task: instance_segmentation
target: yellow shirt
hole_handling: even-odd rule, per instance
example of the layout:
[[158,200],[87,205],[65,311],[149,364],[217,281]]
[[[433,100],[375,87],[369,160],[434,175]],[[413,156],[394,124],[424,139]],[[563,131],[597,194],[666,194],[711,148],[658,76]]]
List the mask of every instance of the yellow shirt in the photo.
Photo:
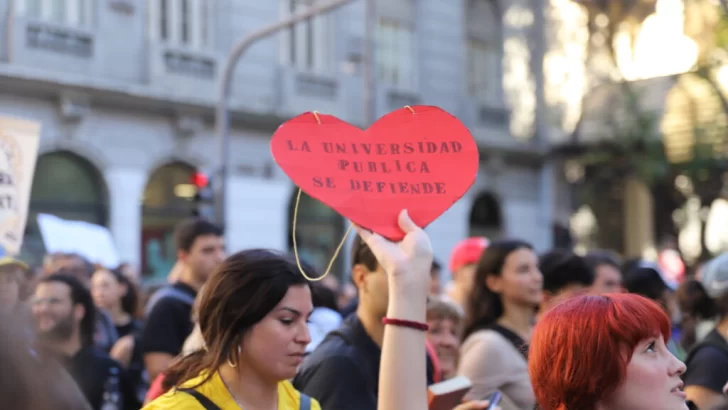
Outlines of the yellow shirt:
[[[169,409],[180,410],[204,410],[204,408],[194,397],[187,393],[181,392],[177,392],[173,389],[146,405],[142,410],[165,410]],[[195,389],[208,398],[223,410],[241,410],[228,390],[218,373],[216,372],[211,379]],[[289,381],[283,381],[278,384],[278,410],[299,410],[300,402],[300,394]],[[182,387],[197,385],[205,377],[201,375],[184,383]],[[315,400],[311,398],[311,410],[321,410],[320,404]]]

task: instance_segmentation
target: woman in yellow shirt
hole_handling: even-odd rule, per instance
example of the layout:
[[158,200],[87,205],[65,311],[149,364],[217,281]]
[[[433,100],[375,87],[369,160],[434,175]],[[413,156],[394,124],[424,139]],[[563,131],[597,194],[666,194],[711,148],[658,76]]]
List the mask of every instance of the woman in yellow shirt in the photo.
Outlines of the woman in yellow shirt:
[[288,381],[294,376],[303,359],[306,346],[311,341],[306,321],[313,309],[309,285],[298,269],[295,261],[286,255],[266,250],[246,250],[228,257],[207,282],[199,298],[198,320],[205,347],[180,359],[166,372],[165,387],[172,389],[146,406],[142,410],[271,410],[321,410],[317,401],[299,393]]

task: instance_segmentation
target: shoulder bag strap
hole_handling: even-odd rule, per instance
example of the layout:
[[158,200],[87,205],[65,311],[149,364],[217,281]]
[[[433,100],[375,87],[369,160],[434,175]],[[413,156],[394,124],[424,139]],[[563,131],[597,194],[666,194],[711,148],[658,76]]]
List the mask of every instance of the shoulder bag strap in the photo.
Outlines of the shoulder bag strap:
[[185,388],[177,389],[177,390],[188,394],[192,396],[207,410],[223,410],[214,403],[207,397],[201,393],[193,389]]
[[514,332],[502,326],[496,324],[486,328],[495,331],[500,334],[510,342],[528,362],[528,344],[519,336]]
[[311,410],[311,398],[308,396],[302,393],[300,393],[300,403],[299,410]]

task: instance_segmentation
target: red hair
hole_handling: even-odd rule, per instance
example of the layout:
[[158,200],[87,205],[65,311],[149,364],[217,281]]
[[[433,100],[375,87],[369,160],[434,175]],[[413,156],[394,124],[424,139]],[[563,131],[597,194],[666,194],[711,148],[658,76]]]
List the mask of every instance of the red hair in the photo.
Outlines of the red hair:
[[609,398],[625,379],[627,365],[637,344],[646,339],[662,336],[667,341],[671,333],[669,317],[656,302],[635,294],[579,295],[560,304],[544,314],[535,327],[529,349],[529,374],[536,398],[542,410],[583,410],[594,409],[596,404]]

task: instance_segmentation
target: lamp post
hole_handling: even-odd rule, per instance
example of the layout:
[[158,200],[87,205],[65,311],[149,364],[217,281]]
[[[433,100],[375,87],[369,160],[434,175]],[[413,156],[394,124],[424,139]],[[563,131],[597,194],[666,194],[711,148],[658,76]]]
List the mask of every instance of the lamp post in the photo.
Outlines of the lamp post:
[[263,27],[247,35],[234,46],[228,57],[224,66],[220,83],[218,104],[216,108],[215,126],[220,145],[220,159],[221,163],[219,176],[216,219],[220,225],[224,226],[226,219],[227,182],[229,176],[230,148],[231,143],[230,132],[229,103],[234,72],[238,62],[242,56],[254,43],[279,31],[291,27],[299,22],[333,10],[353,1],[351,0],[333,0],[326,3],[312,6],[305,11],[294,15],[288,18]]
[[374,60],[374,40],[373,36],[376,13],[376,5],[375,0],[366,0],[365,24],[364,45],[363,72],[363,77],[364,85],[363,90],[364,116],[365,126],[368,127],[375,121],[375,100],[374,96],[376,91],[375,76],[376,64]]

